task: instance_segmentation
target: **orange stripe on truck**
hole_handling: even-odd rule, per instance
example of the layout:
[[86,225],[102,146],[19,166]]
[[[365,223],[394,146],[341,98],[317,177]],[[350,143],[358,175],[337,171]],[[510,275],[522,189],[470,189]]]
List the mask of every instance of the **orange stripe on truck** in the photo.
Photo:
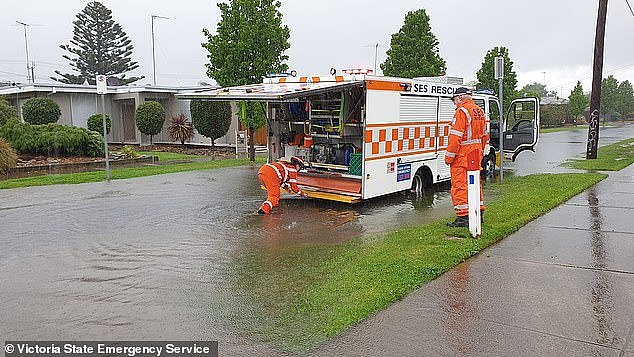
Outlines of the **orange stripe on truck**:
[[377,80],[367,80],[366,82],[366,86],[368,90],[373,90],[396,91],[404,91],[404,86],[402,86],[400,82],[383,81]]
[[411,122],[407,121],[409,122],[393,123],[369,124],[365,124],[367,128],[380,127],[396,127],[405,126],[426,125],[430,125],[434,126],[437,124],[436,121],[420,122]]
[[370,161],[382,159],[398,157],[402,157],[416,155],[434,152],[437,150],[433,149],[430,149],[432,150],[425,150],[415,151],[404,153],[399,154],[385,155],[367,158],[364,160],[369,161]]

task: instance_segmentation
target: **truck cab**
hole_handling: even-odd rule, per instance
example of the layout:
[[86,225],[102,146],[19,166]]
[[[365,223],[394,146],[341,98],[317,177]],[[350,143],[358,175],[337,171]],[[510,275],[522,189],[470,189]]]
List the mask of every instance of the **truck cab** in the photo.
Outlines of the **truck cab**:
[[[538,99],[533,97],[527,97],[525,98],[519,98],[512,101],[505,117],[503,135],[504,140],[502,144],[505,160],[509,160],[514,161],[521,152],[527,150],[534,151],[539,139],[539,126],[540,122],[539,103]],[[496,167],[494,166],[499,166],[500,129],[500,118],[501,108],[499,100],[491,90],[476,90],[473,95],[474,102],[484,110],[490,121],[490,138],[489,147],[485,148],[484,156],[482,164],[483,171],[483,175],[491,175]]]

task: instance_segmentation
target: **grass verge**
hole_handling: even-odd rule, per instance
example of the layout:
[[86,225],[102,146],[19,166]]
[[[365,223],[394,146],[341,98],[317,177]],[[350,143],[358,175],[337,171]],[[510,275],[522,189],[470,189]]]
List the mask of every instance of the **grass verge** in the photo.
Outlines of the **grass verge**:
[[152,151],[139,151],[138,154],[141,155],[154,156],[158,157],[159,162],[167,162],[171,161],[182,160],[197,159],[206,157],[207,156],[193,155],[183,154],[179,153]]
[[468,228],[446,228],[447,220],[372,236],[363,236],[342,244],[303,246],[301,242],[287,241],[278,245],[259,248],[240,257],[231,271],[237,275],[235,295],[246,297],[249,305],[241,307],[234,317],[239,320],[243,315],[245,320],[236,322],[279,348],[294,352],[305,352],[398,300],[486,247],[518,230],[522,226],[605,178],[603,174],[542,174],[523,177],[510,177],[503,185],[493,184],[486,188],[486,196],[496,198],[488,204],[481,240],[468,239]]
[[[254,164],[246,158],[228,159],[203,161],[178,164],[171,164],[155,166],[145,166],[115,169],[111,170],[111,178],[114,180],[180,172],[199,170],[213,169]],[[74,184],[105,181],[107,174],[103,171],[88,172],[65,174],[58,174],[6,180],[0,182],[0,189],[61,184]],[[255,164],[260,165],[266,162],[266,157],[256,157]]]
[[576,126],[568,126],[562,127],[544,128],[540,128],[540,133],[549,133],[565,131],[571,131],[588,130],[588,126],[586,125],[580,125]]
[[588,160],[584,159],[576,160],[565,163],[564,165],[577,169],[583,170],[604,171],[618,171],[634,163],[634,139],[628,139],[616,143],[598,148],[597,159]]

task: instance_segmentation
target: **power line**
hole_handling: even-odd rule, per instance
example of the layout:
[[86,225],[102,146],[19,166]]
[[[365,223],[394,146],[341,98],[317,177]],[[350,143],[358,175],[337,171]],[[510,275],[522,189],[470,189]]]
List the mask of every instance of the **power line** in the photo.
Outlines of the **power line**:
[[629,0],[625,0],[628,7],[632,15],[634,16],[634,10],[633,12],[632,8],[629,3]]

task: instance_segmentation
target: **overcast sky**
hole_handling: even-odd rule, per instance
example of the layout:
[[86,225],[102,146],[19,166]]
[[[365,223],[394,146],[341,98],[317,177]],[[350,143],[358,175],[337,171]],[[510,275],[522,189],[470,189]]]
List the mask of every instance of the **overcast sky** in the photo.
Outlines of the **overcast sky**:
[[[458,0],[409,0],[375,1],[347,0],[282,0],[281,10],[285,24],[290,28],[289,66],[301,74],[327,74],[330,68],[374,68],[375,46],[378,42],[378,63],[384,62],[391,37],[402,26],[406,12],[424,8],[430,17],[431,26],[440,43],[440,54],[447,61],[448,75],[462,77],[467,81],[474,80],[487,50],[499,45],[508,47],[518,76],[518,88],[533,82],[545,83],[549,89],[568,95],[577,80],[582,80],[585,92],[590,90],[592,73],[591,69],[598,0],[535,0],[531,1],[497,0],[464,1]],[[220,17],[215,1],[203,0],[103,0],[103,4],[112,10],[114,18],[128,34],[135,47],[132,58],[141,65],[133,74],[147,76],[140,84],[152,83],[151,14],[166,16],[169,20],[155,19],[157,85],[194,85],[201,81],[211,82],[205,74],[206,51],[199,45],[206,40],[201,31],[204,27],[214,32]],[[25,45],[23,27],[14,21],[32,24],[28,29],[29,58],[35,62],[36,81],[49,82],[56,69],[69,72],[70,68],[59,45],[69,43],[76,15],[86,6],[88,0],[9,0],[3,1],[0,22],[4,50],[0,52],[0,80],[26,82]],[[604,64],[604,77],[612,73],[619,81],[628,80],[634,83],[634,18],[625,0],[611,0],[608,8]]]

